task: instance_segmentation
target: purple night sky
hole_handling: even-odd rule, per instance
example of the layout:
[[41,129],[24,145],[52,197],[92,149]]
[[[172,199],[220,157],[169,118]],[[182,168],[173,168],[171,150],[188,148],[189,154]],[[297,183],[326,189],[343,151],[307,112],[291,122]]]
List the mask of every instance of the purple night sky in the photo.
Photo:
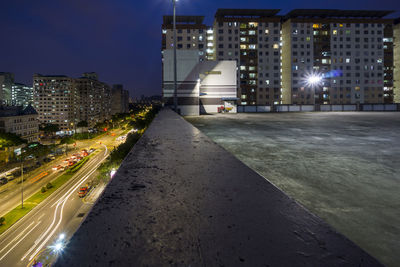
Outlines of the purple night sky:
[[[38,1],[26,0],[8,0],[2,2],[0,10],[1,39],[0,46],[1,53],[0,64],[0,72],[14,72],[16,82],[22,82],[32,86],[32,77],[33,73],[50,74],[62,74],[78,78],[82,72],[97,72],[101,80],[110,84],[122,83],[132,96],[161,94],[161,33],[162,15],[172,14],[172,0],[145,0],[141,1],[127,0],[42,0]],[[300,1],[284,0],[272,2],[257,0],[236,1],[230,0],[178,0],[177,15],[206,15],[206,24],[211,24],[216,10],[220,8],[245,8],[282,9],[281,14],[297,8],[373,9],[379,9],[400,11],[400,1],[388,0],[362,0],[312,1],[306,0]],[[392,17],[400,17],[400,12],[396,12]]]

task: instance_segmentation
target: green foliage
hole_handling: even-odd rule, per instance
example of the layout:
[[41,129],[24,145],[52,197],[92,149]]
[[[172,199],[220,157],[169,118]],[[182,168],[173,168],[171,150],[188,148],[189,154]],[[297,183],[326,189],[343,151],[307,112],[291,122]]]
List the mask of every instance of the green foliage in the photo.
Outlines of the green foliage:
[[77,125],[77,127],[88,127],[88,125],[87,121],[80,121]]
[[5,147],[7,147],[18,146],[22,144],[26,143],[28,142],[17,135],[13,133],[0,133],[0,148]]
[[51,189],[53,186],[50,182],[46,185],[46,189]]
[[73,139],[76,140],[82,140],[91,139],[96,137],[102,134],[102,132],[97,132],[99,133],[77,133],[72,136]]
[[4,221],[5,223],[5,218],[4,217],[0,217],[0,225],[3,225]]
[[74,144],[75,142],[75,140],[73,138],[69,137],[65,137],[61,139],[60,144]]
[[46,192],[46,188],[44,187],[41,188],[41,193],[45,193]]
[[54,133],[58,131],[60,131],[59,125],[57,124],[45,124],[40,127],[40,130],[42,130],[46,133]]
[[86,157],[81,160],[66,171],[67,174],[71,174],[75,173],[89,160],[90,156],[88,157]]
[[37,157],[46,156],[57,146],[53,145],[45,145],[39,144],[35,147],[30,148],[28,147],[26,148],[25,151],[22,156],[25,157],[29,155],[33,155]]

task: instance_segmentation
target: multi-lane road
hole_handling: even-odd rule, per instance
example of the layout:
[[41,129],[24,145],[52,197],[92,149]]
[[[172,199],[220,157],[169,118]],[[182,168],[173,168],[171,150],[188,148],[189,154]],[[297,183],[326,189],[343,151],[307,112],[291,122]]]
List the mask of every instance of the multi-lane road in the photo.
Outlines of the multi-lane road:
[[[92,203],[80,198],[77,193],[80,187],[87,184],[90,180],[95,178],[96,170],[107,157],[109,152],[107,148],[103,143],[92,158],[67,182],[59,189],[11,227],[0,236],[0,266],[30,266],[34,260],[44,258],[52,254],[51,246],[57,239],[61,233],[65,234],[67,240],[74,233],[91,208]],[[98,195],[98,192],[89,192]],[[93,201],[95,199],[89,198]]]

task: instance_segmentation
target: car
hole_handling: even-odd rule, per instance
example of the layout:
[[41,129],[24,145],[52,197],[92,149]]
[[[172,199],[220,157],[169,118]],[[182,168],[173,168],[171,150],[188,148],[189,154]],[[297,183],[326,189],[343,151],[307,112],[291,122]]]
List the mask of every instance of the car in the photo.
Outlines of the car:
[[88,152],[91,153],[92,153],[97,149],[91,148],[90,148]]
[[3,185],[8,183],[8,180],[5,178],[1,178],[0,181],[0,185]]
[[13,180],[15,178],[13,174],[11,173],[6,173],[5,178],[8,180]]
[[82,186],[84,187],[80,187],[78,194],[79,197],[81,198],[85,197],[88,191],[88,187],[86,186]]

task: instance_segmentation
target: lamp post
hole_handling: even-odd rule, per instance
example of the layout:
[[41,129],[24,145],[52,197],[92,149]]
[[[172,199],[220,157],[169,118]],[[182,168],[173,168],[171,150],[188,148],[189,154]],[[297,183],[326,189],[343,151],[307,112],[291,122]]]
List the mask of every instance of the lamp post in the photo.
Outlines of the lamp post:
[[322,76],[318,74],[311,74],[311,75],[307,77],[307,82],[306,80],[307,85],[312,87],[314,90],[313,100],[314,110],[315,108],[315,104],[316,104],[315,100],[316,88],[322,81]]
[[176,113],[177,111],[178,100],[177,97],[177,67],[176,48],[177,39],[176,34],[176,1],[178,0],[172,0],[173,2],[173,41],[174,59],[174,97],[173,101],[174,103],[174,109]]

